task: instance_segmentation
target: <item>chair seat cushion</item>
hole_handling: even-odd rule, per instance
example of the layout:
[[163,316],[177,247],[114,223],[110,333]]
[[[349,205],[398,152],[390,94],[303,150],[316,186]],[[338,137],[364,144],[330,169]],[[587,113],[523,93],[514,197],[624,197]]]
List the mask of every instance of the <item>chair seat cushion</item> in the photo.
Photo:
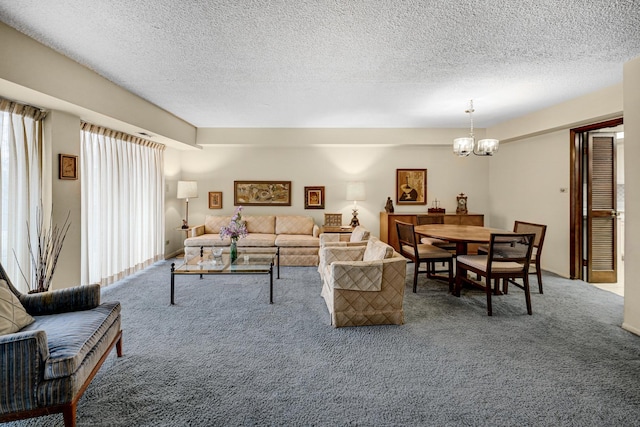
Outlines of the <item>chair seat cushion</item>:
[[116,302],[104,303],[93,309],[40,316],[35,316],[35,322],[23,329],[23,331],[32,330],[44,330],[47,335],[47,340],[50,356],[45,363],[44,376],[46,380],[70,376],[75,373],[85,358],[97,344],[111,326],[118,318],[120,314],[120,303]]
[[[417,244],[419,258],[424,259],[432,259],[451,258],[452,254],[445,250],[435,246],[428,244]],[[403,246],[403,252],[411,256],[415,255],[410,248],[404,247]]]
[[[457,257],[457,265],[465,264],[478,270],[487,272],[487,255],[464,255]],[[510,273],[508,272],[519,273],[524,269],[523,265],[515,262],[504,262],[494,261],[491,266],[492,272],[499,273]]]

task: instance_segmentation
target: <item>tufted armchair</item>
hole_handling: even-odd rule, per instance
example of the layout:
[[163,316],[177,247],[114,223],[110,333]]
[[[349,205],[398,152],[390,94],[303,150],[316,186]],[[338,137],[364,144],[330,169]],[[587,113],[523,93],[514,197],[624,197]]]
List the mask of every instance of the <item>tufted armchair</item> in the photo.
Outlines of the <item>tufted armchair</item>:
[[341,247],[366,246],[371,233],[364,227],[360,226],[356,226],[350,234],[342,233],[323,233],[319,235],[320,240],[319,259],[318,271],[322,278],[326,266],[324,260],[322,248],[327,247]]
[[406,259],[394,251],[392,247],[372,237],[365,246],[339,247],[323,247],[325,266],[323,274],[323,286],[321,294],[325,301],[331,316],[331,322],[334,327],[388,324],[404,324],[403,302],[406,272]]

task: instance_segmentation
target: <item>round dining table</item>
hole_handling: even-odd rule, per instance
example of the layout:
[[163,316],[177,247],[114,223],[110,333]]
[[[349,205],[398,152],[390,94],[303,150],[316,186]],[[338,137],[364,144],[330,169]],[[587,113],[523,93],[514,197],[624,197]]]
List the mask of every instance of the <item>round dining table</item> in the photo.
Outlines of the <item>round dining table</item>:
[[422,236],[435,238],[448,241],[456,244],[456,256],[467,254],[467,247],[469,243],[484,244],[489,244],[492,233],[511,234],[513,231],[480,226],[449,224],[429,224],[427,225],[418,225],[414,227],[415,233]]

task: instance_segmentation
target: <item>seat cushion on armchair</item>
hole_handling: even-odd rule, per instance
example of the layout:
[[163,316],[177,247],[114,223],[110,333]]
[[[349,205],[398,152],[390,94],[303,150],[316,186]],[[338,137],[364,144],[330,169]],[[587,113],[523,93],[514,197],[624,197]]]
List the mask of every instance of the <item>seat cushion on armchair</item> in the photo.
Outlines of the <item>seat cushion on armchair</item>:
[[120,305],[117,301],[109,303],[104,303],[93,309],[89,310],[61,313],[53,315],[35,316],[35,322],[20,331],[41,330],[46,330],[49,352],[49,357],[44,364],[44,380],[67,377],[75,373],[89,353],[95,348],[98,342],[102,339],[106,332],[120,316]]
[[0,335],[14,333],[35,321],[35,319],[27,313],[25,309],[22,305],[19,300],[9,288],[7,282],[4,280],[0,280]]

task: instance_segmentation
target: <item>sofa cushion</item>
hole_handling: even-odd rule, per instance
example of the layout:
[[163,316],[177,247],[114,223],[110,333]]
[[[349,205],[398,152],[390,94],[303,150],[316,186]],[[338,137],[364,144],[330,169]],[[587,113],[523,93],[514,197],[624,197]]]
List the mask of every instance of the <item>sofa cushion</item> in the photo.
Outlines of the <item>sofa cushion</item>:
[[275,234],[275,216],[264,215],[258,216],[245,216],[241,216],[246,225],[248,233],[256,233],[271,234]]
[[365,228],[361,226],[356,226],[352,232],[350,238],[350,242],[359,242],[364,241],[369,239],[369,235],[370,235],[369,231]]
[[184,247],[191,247],[193,246],[198,247],[202,246],[209,247],[213,246],[218,247],[226,247],[230,245],[231,239],[228,237],[221,239],[219,233],[213,234],[204,234],[199,236],[187,238],[184,242]]
[[69,376],[75,373],[85,358],[103,337],[112,324],[118,320],[120,313],[120,302],[110,302],[102,304],[94,309],[62,313],[53,315],[35,316],[35,322],[28,326],[23,330],[44,330],[47,335],[50,356],[45,363],[43,378],[47,380]]
[[238,239],[237,246],[240,247],[275,247],[276,234],[250,233],[248,235],[242,238]]
[[314,221],[312,217],[308,216],[302,216],[288,215],[286,216],[276,216],[276,234],[281,235],[306,235],[313,236],[314,226]]
[[297,235],[281,234],[276,237],[275,241],[275,245],[279,247],[310,247],[319,248],[320,244],[320,239],[311,235]]
[[221,227],[228,226],[231,220],[231,216],[209,215],[205,216],[204,233],[207,234],[219,234]]
[[0,335],[14,333],[35,321],[33,317],[28,314],[22,305],[19,300],[11,290],[5,280],[0,280]]
[[381,241],[377,240],[369,240],[366,247],[363,257],[363,261],[373,261],[385,259],[392,257],[394,251],[392,247]]

